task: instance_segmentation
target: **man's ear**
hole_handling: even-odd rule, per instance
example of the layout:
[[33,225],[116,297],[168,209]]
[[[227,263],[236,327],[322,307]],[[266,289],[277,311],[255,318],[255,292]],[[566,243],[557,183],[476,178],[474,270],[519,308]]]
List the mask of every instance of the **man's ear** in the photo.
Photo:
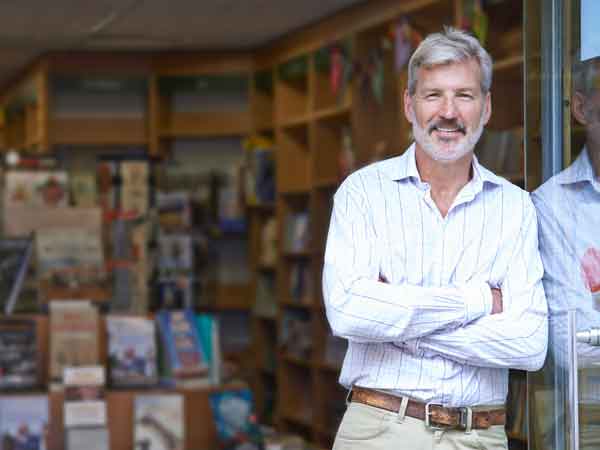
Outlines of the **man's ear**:
[[412,123],[412,118],[414,117],[413,110],[412,98],[409,93],[408,89],[404,89],[404,96],[403,100],[404,106],[404,112],[405,116],[409,123]]
[[491,92],[486,93],[485,103],[485,107],[484,126],[485,124],[486,126],[490,119],[492,111]]
[[585,97],[582,93],[577,91],[572,95],[571,104],[571,110],[574,117],[578,123],[582,125],[586,125],[587,121],[585,111]]

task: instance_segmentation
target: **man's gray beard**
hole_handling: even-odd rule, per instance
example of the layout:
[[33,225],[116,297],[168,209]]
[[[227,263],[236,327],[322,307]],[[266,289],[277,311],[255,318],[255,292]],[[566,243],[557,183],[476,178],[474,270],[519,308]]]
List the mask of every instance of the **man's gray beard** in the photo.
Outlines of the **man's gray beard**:
[[425,132],[424,128],[420,127],[413,111],[412,114],[412,132],[416,143],[434,160],[440,162],[453,162],[459,160],[474,149],[482,134],[484,127],[484,115],[485,111],[483,111],[477,128],[471,133],[466,133],[466,139],[457,145],[451,153],[444,152],[439,150],[431,137],[431,135]]

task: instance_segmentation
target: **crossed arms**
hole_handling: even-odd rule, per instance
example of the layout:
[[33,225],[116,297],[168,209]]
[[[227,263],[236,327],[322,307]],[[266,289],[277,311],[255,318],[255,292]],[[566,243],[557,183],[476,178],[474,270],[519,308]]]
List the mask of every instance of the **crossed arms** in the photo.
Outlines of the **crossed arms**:
[[486,280],[474,280],[458,285],[435,287],[390,283],[380,277],[381,260],[388,250],[378,241],[367,203],[358,198],[356,191],[342,188],[336,194],[326,249],[323,277],[323,289],[327,316],[334,334],[356,342],[390,342],[407,351],[425,356],[441,356],[465,364],[474,366],[538,370],[544,362],[547,346],[547,307],[541,280],[543,271],[537,247],[537,228],[535,211],[528,197],[523,201],[524,215],[519,234],[506,250],[511,252],[511,263],[498,289],[492,289]]

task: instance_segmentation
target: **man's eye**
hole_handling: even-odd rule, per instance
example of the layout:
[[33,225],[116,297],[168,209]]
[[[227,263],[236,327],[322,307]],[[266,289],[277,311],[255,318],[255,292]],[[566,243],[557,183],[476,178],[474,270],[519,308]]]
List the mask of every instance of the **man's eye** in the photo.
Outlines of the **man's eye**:
[[473,95],[466,93],[460,93],[462,94],[458,94],[458,97],[462,99],[473,99]]
[[425,96],[426,99],[435,99],[439,98],[439,94],[437,93],[430,93]]

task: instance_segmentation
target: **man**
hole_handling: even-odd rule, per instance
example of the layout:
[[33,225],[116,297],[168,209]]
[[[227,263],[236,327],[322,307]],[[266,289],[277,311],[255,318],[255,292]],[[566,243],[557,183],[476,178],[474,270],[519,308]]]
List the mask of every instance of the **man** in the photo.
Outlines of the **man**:
[[528,194],[479,165],[472,151],[491,115],[491,58],[474,37],[448,27],[444,32],[428,36],[415,51],[409,63],[408,91],[404,93],[405,115],[412,124],[415,142],[402,156],[375,163],[350,175],[335,195],[325,257],[323,285],[327,316],[333,332],[350,342],[339,381],[350,390],[348,407],[337,434],[333,449],[421,449],[468,448],[507,449],[504,421],[509,368],[536,370],[543,364],[547,346],[547,309],[541,281],[542,267],[538,252],[536,215]]
[[[585,144],[576,160],[567,168],[543,184],[532,196],[538,214],[540,250],[545,271],[543,281],[548,300],[550,315],[552,351],[553,356],[546,370],[564,372],[572,363],[568,357],[568,326],[567,311],[576,311],[576,331],[583,332],[579,337],[585,341],[585,331],[600,328],[600,88],[600,57],[582,62],[577,58],[573,65],[571,110],[575,120],[585,130]],[[600,346],[581,342],[577,346],[578,366],[580,370],[579,390],[580,414],[582,421],[579,428],[581,436],[580,447],[592,449],[600,447],[600,422],[597,418],[600,411]],[[567,390],[566,381],[564,386],[552,386],[553,389]],[[543,392],[538,392],[533,395],[541,402]],[[556,405],[556,410],[562,412],[566,405]],[[547,442],[552,443],[552,436],[547,435]]]

